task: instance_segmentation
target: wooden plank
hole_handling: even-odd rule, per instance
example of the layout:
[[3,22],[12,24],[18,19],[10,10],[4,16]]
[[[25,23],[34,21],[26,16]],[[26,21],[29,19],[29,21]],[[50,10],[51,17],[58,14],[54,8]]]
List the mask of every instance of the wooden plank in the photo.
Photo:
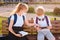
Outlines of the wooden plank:
[[[56,32],[57,33],[60,31],[60,21],[59,20],[58,21],[51,21],[52,24],[53,26],[53,31],[54,33]],[[24,25],[24,30],[27,31],[27,32],[36,33],[36,31],[34,27],[28,27],[28,26]],[[2,29],[5,29],[5,30],[9,28],[7,26],[9,25],[7,24],[7,20],[4,20],[2,21],[3,24],[2,25],[3,26]],[[56,32],[56,30],[59,30],[59,31]],[[31,21],[30,22],[31,22]]]
[[55,30],[51,30],[52,33],[60,33],[60,29],[59,31]]
[[8,24],[2,24],[3,27],[8,27]]
[[3,20],[2,23],[4,23],[8,24],[8,20]]

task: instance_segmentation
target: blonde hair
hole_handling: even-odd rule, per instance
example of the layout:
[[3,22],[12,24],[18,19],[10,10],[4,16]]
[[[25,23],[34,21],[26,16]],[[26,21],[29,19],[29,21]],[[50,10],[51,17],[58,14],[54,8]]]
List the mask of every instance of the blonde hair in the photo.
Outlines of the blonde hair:
[[45,10],[43,6],[39,6],[35,8],[35,11],[37,14],[37,10],[40,9],[42,9],[45,13]]
[[17,5],[10,15],[12,15],[19,12],[22,8],[23,10],[23,7],[26,7],[28,12],[28,5],[23,3],[18,3]]

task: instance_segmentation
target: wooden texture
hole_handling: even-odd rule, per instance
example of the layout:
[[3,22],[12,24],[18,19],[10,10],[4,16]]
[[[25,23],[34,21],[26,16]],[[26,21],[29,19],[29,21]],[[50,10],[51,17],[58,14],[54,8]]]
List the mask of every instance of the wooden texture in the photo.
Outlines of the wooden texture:
[[[60,21],[58,20],[54,21],[51,21],[53,29],[52,27],[51,31],[54,35],[56,38],[56,40],[60,40]],[[37,40],[37,33],[34,27],[29,27],[25,25],[24,26],[24,31],[29,32],[29,35],[27,36],[29,40]],[[3,20],[2,23],[2,33],[3,35],[7,35],[9,31],[8,30],[8,24],[7,20]],[[28,22],[33,23],[32,19],[31,21]],[[47,40],[46,38],[45,40]]]

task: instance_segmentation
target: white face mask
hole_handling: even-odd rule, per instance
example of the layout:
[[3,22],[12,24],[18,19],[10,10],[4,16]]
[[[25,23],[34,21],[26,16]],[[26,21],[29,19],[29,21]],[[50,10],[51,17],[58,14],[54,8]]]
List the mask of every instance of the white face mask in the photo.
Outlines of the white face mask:
[[45,10],[43,6],[39,6],[35,8],[35,12],[37,12],[38,9],[42,9],[45,13]]
[[44,14],[40,16],[37,15],[37,17],[42,19],[42,17],[43,19],[45,15]]

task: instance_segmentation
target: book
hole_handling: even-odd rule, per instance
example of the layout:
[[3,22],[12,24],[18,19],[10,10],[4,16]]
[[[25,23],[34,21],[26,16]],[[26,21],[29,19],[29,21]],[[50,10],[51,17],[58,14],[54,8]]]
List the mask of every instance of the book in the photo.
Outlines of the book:
[[23,31],[19,31],[20,35],[21,33],[23,37],[24,36],[28,35],[28,32]]

